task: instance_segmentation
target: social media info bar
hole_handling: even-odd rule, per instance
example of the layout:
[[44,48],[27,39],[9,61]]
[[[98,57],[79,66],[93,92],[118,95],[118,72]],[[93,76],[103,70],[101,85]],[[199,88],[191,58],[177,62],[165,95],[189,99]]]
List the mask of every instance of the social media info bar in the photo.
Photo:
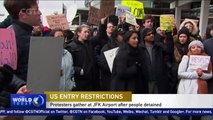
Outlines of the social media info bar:
[[45,92],[45,94],[15,94],[11,95],[11,108],[0,108],[0,115],[62,115],[121,115],[167,115],[213,115],[213,95],[209,94],[200,95],[196,94],[150,94],[133,94],[130,92],[82,92]]

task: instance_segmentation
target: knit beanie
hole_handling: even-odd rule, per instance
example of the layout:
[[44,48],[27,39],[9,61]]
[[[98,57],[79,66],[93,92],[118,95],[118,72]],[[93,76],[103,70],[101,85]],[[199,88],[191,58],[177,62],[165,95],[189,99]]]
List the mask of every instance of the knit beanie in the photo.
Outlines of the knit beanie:
[[142,40],[140,41],[143,41],[145,37],[147,34],[147,33],[152,32],[153,32],[153,29],[148,28],[144,28],[141,33],[141,36]]
[[178,39],[181,34],[186,34],[189,40],[190,35],[189,30],[185,27],[183,27],[179,30],[178,35]]
[[202,42],[198,40],[195,40],[193,41],[189,44],[188,49],[192,48],[190,47],[195,45],[198,46],[203,50],[204,50],[204,46]]

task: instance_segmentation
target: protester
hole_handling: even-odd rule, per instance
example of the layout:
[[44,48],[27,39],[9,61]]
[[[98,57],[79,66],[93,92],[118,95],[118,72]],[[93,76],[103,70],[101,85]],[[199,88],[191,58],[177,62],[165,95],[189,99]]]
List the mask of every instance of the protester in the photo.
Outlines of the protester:
[[199,28],[198,28],[196,23],[194,21],[186,19],[187,20],[184,20],[181,24],[179,28],[179,31],[182,27],[186,27],[189,31],[190,35],[190,41],[197,40],[201,40],[201,36],[199,34]]
[[[210,38],[206,40],[205,39],[203,43],[204,45],[204,49],[207,54],[211,57],[211,63],[213,63],[213,46],[212,48],[213,44],[213,37]],[[213,84],[213,78],[212,78],[207,81],[208,83],[208,93],[211,94],[213,93],[213,86],[212,88]]]
[[[82,25],[78,27],[77,27],[75,31],[75,35],[73,41],[67,46],[67,50],[73,55],[73,60],[75,73],[74,76],[76,84],[76,88],[73,90],[78,91],[96,91],[100,90],[100,84],[99,75],[98,66],[94,51],[93,47],[92,40],[89,40],[89,27],[86,25]],[[80,120],[78,119],[85,120],[86,118],[86,116],[74,116],[73,119],[76,120]]]
[[71,42],[72,42],[74,35],[74,33],[70,30],[68,29],[63,31],[65,40],[65,43],[66,45],[70,43]]
[[[27,79],[28,58],[29,56],[29,48],[30,38],[33,28],[32,26],[35,26],[40,24],[40,16],[41,14],[38,8],[37,0],[24,0],[20,1],[16,0],[4,0],[4,5],[9,14],[12,19],[12,24],[9,28],[14,30],[15,31],[17,47],[17,59],[18,59],[17,64],[17,68],[18,69],[14,70],[14,74],[18,77],[13,77],[13,81],[15,86],[11,86],[7,87],[7,90],[11,93],[28,93],[30,92],[26,87],[25,83]],[[10,104],[10,99],[8,94],[5,95],[6,98],[2,101],[0,102],[5,102],[5,104],[3,105],[9,106]],[[23,82],[20,82],[19,78],[23,80]],[[20,86],[17,88],[18,84]]]
[[[112,78],[110,89],[113,91],[130,91],[135,94],[138,93],[142,94],[144,93],[148,93],[148,85],[144,78],[143,77],[141,66],[142,64],[142,59],[138,45],[139,44],[138,35],[136,31],[130,31],[124,34],[124,41],[122,45],[121,45],[113,63]],[[119,116],[118,119],[132,120],[143,120],[144,118],[145,117],[129,116]]]
[[202,39],[205,40],[213,37],[213,24],[211,24],[207,26],[205,37]]
[[[207,82],[206,80],[210,79],[212,76],[212,65],[210,61],[207,70],[204,70],[201,68],[194,69],[189,67],[189,60],[192,54],[193,55],[204,56],[208,56],[204,51],[204,46],[201,41],[195,40],[190,43],[188,47],[189,51],[187,54],[188,55],[184,55],[179,66],[178,71],[178,76],[179,76],[181,80],[178,87],[178,94],[207,94],[208,92],[208,87]],[[189,119],[190,117],[188,116],[182,116],[181,115],[180,120],[191,120]],[[201,116],[192,116],[192,120],[201,120]]]
[[[61,74],[59,88],[60,91],[70,91],[75,87],[74,74],[73,62],[72,55],[65,49],[63,49],[62,61],[61,66]],[[62,39],[65,43],[64,36],[63,30],[59,29],[55,29],[51,31],[50,36],[62,38]],[[63,116],[47,116],[45,120],[63,120]]]

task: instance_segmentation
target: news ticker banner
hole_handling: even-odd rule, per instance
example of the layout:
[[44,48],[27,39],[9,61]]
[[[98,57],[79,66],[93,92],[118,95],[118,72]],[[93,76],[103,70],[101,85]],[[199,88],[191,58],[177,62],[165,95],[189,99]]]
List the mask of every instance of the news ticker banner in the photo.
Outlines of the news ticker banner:
[[0,115],[7,115],[11,114],[18,115],[45,115],[49,114],[60,115],[88,115],[86,114],[95,115],[213,115],[213,95],[209,94],[202,94],[204,95],[196,94],[131,94],[131,92],[87,92],[45,92],[45,94],[15,94],[11,95],[11,109],[1,109]]
[[90,109],[86,108],[82,109],[72,109],[74,108],[66,109],[23,109],[12,109],[0,108],[0,116],[3,115],[22,115],[27,116],[34,115],[32,116],[39,115],[37,116],[48,115],[60,116],[63,115],[74,115],[72,116],[79,115],[90,115],[117,116],[145,116],[149,115],[160,116],[184,116],[212,116],[213,114],[213,109],[198,109],[200,108],[194,109],[153,109],[149,108],[143,109]]

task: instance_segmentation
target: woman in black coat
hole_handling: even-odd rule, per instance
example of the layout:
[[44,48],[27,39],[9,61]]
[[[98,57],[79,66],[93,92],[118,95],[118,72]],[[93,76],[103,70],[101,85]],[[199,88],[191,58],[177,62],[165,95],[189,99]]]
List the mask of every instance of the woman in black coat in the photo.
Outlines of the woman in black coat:
[[[124,36],[124,41],[120,47],[118,52],[115,58],[113,65],[111,87],[110,89],[113,91],[132,91],[132,93],[148,93],[148,84],[142,79],[143,77],[141,69],[141,56],[140,51],[138,47],[139,40],[138,39],[138,35],[136,31],[128,31]],[[118,119],[133,120],[142,120],[145,118],[142,116],[119,116]]]
[[138,35],[136,31],[128,31],[124,36],[124,42],[120,47],[117,55],[115,58],[113,65],[112,75],[111,90],[116,91],[132,91],[132,93],[148,93],[148,85],[142,78],[141,63],[142,59],[139,48],[138,47],[139,40],[138,39]]

